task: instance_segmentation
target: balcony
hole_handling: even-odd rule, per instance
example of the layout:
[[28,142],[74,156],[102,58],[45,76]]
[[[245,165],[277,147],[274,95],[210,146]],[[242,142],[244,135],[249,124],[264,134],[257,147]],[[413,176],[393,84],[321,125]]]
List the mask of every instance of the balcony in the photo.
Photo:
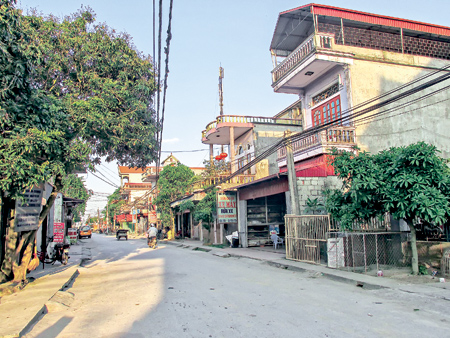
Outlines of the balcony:
[[326,33],[317,33],[311,35],[304,41],[281,62],[272,70],[272,86],[276,92],[300,94],[301,90],[310,84],[322,75],[326,73],[335,67],[352,61],[347,60],[348,55],[335,49],[334,34]]
[[[331,148],[335,147],[341,150],[346,150],[350,151],[356,144],[355,126],[344,126],[340,127],[336,126],[337,127],[332,127],[327,130],[321,131],[296,141],[292,145],[295,162],[300,161],[315,156],[328,153]],[[279,167],[287,165],[286,160],[286,148],[282,148],[278,150],[278,155],[277,159]]]
[[202,131],[202,143],[207,144],[219,144],[226,145],[230,144],[230,135],[229,128],[234,126],[234,138],[236,139],[254,127],[254,124],[267,124],[290,125],[301,126],[302,124],[301,120],[297,119],[278,118],[270,117],[241,116],[233,115],[223,115],[217,117],[216,120],[208,124],[205,130]]
[[150,190],[152,187],[152,183],[124,183],[123,188],[125,190]]
[[[204,189],[210,186],[215,186],[220,184],[222,189],[226,189],[243,184],[253,182],[255,179],[255,175],[237,175],[236,177],[227,180],[227,177],[229,177],[229,173],[224,175],[220,175],[200,181],[196,182],[193,186],[194,190]],[[220,183],[222,180],[226,180],[224,182]]]

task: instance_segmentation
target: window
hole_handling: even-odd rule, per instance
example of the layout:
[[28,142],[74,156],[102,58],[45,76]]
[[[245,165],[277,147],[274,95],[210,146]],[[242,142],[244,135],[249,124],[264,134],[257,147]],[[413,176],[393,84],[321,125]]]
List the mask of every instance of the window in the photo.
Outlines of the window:
[[[341,118],[341,107],[340,94],[334,98],[313,109],[312,112],[312,118],[313,126],[317,126],[325,123],[329,123]],[[342,122],[338,122],[338,125],[342,125]]]

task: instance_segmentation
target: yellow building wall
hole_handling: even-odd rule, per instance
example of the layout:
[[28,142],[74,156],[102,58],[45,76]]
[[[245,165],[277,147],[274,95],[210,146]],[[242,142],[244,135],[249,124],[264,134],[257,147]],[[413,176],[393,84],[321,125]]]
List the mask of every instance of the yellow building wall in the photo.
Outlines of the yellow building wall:
[[[356,127],[357,142],[360,148],[374,153],[395,146],[402,146],[421,141],[434,144],[442,152],[441,157],[450,158],[450,89],[406,107],[387,114],[359,122]],[[347,66],[350,73],[351,98],[353,107],[432,72],[449,64],[449,60],[441,60],[427,57],[407,55],[363,48],[334,45],[332,49],[353,54],[353,62]],[[380,112],[395,107],[443,87],[450,85],[450,79],[401,100],[369,113]],[[430,77],[389,96],[378,100],[362,108],[366,108],[387,98],[415,87],[446,73],[441,71],[439,74]]]

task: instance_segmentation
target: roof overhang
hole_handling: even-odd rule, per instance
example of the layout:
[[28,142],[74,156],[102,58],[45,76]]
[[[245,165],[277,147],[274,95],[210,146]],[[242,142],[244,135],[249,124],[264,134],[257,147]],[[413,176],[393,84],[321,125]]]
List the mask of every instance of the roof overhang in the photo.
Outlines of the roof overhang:
[[370,29],[380,29],[389,31],[395,29],[404,29],[411,33],[418,32],[421,34],[434,36],[436,38],[442,37],[448,39],[450,36],[450,27],[443,26],[411,20],[387,16],[330,6],[311,3],[306,5],[282,12],[279,15],[270,47],[278,56],[286,56],[291,52],[314,31],[313,15],[323,16],[340,21],[340,19],[351,21],[351,24]]

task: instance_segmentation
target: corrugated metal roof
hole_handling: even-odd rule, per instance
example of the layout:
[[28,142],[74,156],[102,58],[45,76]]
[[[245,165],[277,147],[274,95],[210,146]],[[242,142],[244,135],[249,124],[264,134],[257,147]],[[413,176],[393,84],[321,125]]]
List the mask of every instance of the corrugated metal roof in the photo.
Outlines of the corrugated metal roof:
[[314,14],[337,17],[345,19],[379,25],[388,26],[412,30],[425,32],[433,34],[450,36],[450,27],[442,26],[405,19],[381,15],[340,8],[331,6],[311,4],[313,6]]

